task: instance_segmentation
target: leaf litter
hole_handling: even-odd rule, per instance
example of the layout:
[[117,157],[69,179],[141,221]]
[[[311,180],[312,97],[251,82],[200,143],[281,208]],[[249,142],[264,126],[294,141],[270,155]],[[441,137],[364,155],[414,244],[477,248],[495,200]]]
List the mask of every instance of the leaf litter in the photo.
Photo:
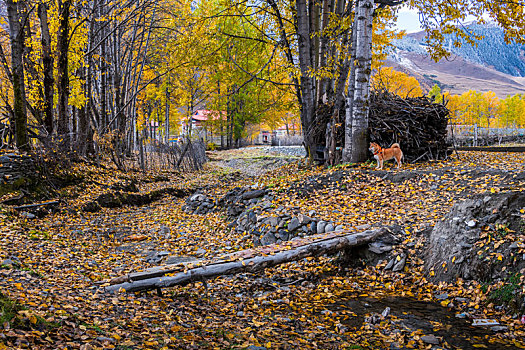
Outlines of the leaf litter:
[[[455,201],[479,193],[523,190],[519,174],[523,172],[524,156],[520,154],[462,152],[459,159],[405,166],[402,171],[375,172],[370,165],[337,167],[329,169],[309,167],[298,161],[255,178],[210,163],[203,172],[195,174],[168,174],[160,179],[153,174],[125,174],[109,168],[79,165],[73,171],[83,174],[84,181],[60,190],[67,203],[56,212],[39,219],[29,220],[4,207],[0,215],[0,260],[16,262],[0,268],[0,290],[17,305],[16,312],[0,326],[0,349],[24,348],[37,349],[204,349],[243,349],[252,345],[268,348],[430,348],[435,339],[445,348],[459,347],[444,335],[451,326],[442,316],[425,328],[422,322],[407,326],[409,317],[403,314],[402,299],[436,304],[449,314],[496,320],[506,328],[502,332],[473,334],[464,345],[486,348],[523,348],[525,332],[518,315],[497,305],[489,298],[492,285],[476,281],[463,281],[432,283],[427,280],[420,254],[425,242],[424,231],[441,219]],[[315,211],[319,217],[340,222],[346,228],[362,225],[381,226],[396,224],[404,228],[404,241],[393,250],[410,251],[403,271],[384,271],[385,261],[374,266],[364,264],[342,265],[339,257],[318,257],[285,264],[254,274],[223,276],[207,282],[201,281],[163,291],[162,297],[153,292],[133,294],[103,294],[100,282],[134,271],[140,271],[159,263],[150,257],[156,253],[188,258],[211,257],[253,247],[252,243],[228,228],[228,217],[219,211],[203,215],[188,214],[181,209],[185,199],[167,196],[145,206],[125,206],[121,208],[103,208],[94,214],[81,211],[82,205],[119,183],[131,180],[137,183],[141,192],[169,186],[199,190],[216,199],[235,187],[257,184],[275,191],[274,206],[302,212]],[[497,238],[523,242],[523,232]],[[391,313],[385,317],[381,313],[385,300],[390,300]],[[356,307],[356,302],[372,305],[371,309]],[[523,277],[515,282],[524,293]],[[491,251],[499,241],[491,240]]]

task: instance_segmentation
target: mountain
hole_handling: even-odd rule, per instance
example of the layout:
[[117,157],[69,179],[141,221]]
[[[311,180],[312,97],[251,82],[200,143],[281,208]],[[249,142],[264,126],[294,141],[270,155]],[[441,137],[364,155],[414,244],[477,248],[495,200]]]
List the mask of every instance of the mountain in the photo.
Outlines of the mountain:
[[[473,46],[461,39],[451,35],[445,36],[445,45],[452,54],[449,58],[434,62],[428,55],[424,41],[425,33],[421,32],[408,34],[403,38],[394,42],[395,50],[386,60],[385,65],[404,72],[416,77],[424,88],[429,89],[435,84],[439,85],[443,91],[449,91],[453,94],[460,94],[470,89],[482,92],[492,90],[501,98],[519,93],[525,93],[525,45],[513,43],[505,43],[503,30],[492,24],[480,24],[472,23],[464,26],[465,32],[482,35],[483,39],[477,41],[477,45]],[[461,47],[454,47],[453,43],[456,39],[462,43]]]

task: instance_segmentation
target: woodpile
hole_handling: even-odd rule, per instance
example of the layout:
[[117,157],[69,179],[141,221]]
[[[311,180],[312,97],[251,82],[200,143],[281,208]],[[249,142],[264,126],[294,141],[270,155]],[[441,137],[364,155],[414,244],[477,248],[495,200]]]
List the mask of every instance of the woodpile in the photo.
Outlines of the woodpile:
[[[444,104],[433,103],[425,96],[414,98],[402,98],[386,91],[372,91],[370,101],[369,128],[369,138],[371,142],[376,142],[385,149],[394,143],[399,143],[404,154],[404,162],[444,159],[449,155],[448,149],[450,145],[447,141],[447,127],[449,111]],[[329,104],[319,105],[316,115],[316,121],[314,127],[314,139],[321,145],[330,145],[332,152],[339,153],[335,158],[337,163],[341,158],[340,154],[344,146],[345,107],[341,108],[338,115],[333,115],[333,107]],[[335,135],[335,143],[325,142],[329,135]],[[327,124],[331,129],[329,133],[327,130]],[[372,152],[369,156],[372,160]]]
[[371,105],[369,119],[369,133],[371,142],[375,142],[383,147],[387,147],[396,142],[400,144],[406,161],[413,162],[423,160],[445,159],[448,155],[447,128],[449,111],[443,104],[433,103],[425,96],[405,99],[387,92],[374,92],[371,96]]

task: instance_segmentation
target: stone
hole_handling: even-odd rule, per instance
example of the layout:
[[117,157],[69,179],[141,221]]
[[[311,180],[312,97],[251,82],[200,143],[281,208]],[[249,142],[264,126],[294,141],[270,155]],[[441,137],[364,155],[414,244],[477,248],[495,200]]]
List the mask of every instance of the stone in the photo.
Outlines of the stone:
[[468,220],[470,221],[466,222],[466,225],[471,228],[474,228],[476,225],[477,224],[475,220]]
[[206,254],[208,252],[205,249],[201,248],[200,248],[196,251],[195,251],[194,255],[198,256],[202,256]]
[[424,342],[428,344],[438,345],[440,342],[438,338],[433,335],[424,335],[423,337],[422,335],[420,339]]
[[276,217],[272,217],[268,218],[268,224],[273,227],[277,227],[279,223],[279,219]]
[[248,200],[264,196],[264,195],[266,192],[266,190],[255,190],[253,191],[245,192],[241,197],[242,200]]
[[26,218],[29,219],[33,219],[37,216],[33,214],[28,212],[21,212],[21,216]]
[[244,316],[244,312],[242,311],[238,311],[236,315],[239,317],[243,317]]
[[387,307],[383,310],[382,315],[385,318],[389,316],[390,315],[390,311],[391,311],[390,307]]
[[390,260],[385,267],[385,270],[389,270],[390,269],[394,266],[395,260],[394,258]]
[[274,234],[270,232],[268,232],[260,239],[261,245],[267,245],[272,244],[276,242],[276,238]]
[[176,264],[193,261],[198,260],[194,257],[190,256],[168,256],[164,262],[164,264],[169,265]]
[[0,266],[11,267],[16,266],[17,264],[16,262],[10,259],[7,259],[3,260],[0,264]]
[[289,222],[288,226],[288,230],[291,232],[296,230],[300,225],[299,219],[298,218],[294,218]]
[[313,234],[317,234],[317,223],[314,221],[310,223],[310,232]]
[[335,231],[343,231],[344,229],[343,225],[338,225],[335,227]]
[[300,224],[303,225],[309,224],[312,220],[312,218],[308,216],[302,214],[298,214],[297,218],[298,218]]
[[288,241],[290,236],[288,232],[283,229],[281,229],[278,231],[278,235],[282,241]]
[[356,226],[356,229],[359,231],[364,231],[370,228],[372,226],[369,224],[362,224],[364,225],[360,225]]
[[435,294],[435,299],[440,300],[444,300],[448,299],[449,296],[448,293],[444,293],[436,295]]
[[370,251],[376,254],[381,254],[392,250],[392,246],[383,244],[382,242],[371,242],[368,247],[369,251]]
[[201,194],[195,194],[189,198],[191,202],[197,202],[195,201],[201,202],[206,200],[208,198],[205,195]]
[[497,320],[493,319],[474,319],[472,325],[475,326],[499,326],[500,324]]
[[325,227],[324,233],[325,232],[330,232],[334,231],[334,225],[332,223],[328,223]]
[[392,269],[393,272],[397,272],[402,271],[406,263],[406,256],[402,256],[400,260],[395,263]]
[[325,232],[325,228],[327,223],[324,221],[322,220],[317,223],[317,228],[316,232],[319,234],[321,234]]
[[267,350],[267,348],[266,347],[251,345],[250,345],[245,349],[248,350]]
[[308,214],[308,216],[313,217],[316,215],[316,211],[314,210],[310,210]]
[[504,326],[495,326],[491,327],[491,330],[495,332],[503,332],[508,330],[508,327]]
[[510,244],[508,248],[511,249],[515,249],[519,248],[518,242],[517,241],[513,242],[511,245]]
[[159,233],[165,235],[169,235],[171,231],[169,227],[162,225],[161,226],[159,230]]

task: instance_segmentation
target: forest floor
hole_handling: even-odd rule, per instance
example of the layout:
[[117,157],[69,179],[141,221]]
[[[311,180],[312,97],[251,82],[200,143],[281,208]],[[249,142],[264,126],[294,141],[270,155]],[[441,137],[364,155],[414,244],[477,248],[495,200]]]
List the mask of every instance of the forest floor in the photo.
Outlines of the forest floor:
[[[525,326],[518,311],[499,306],[491,297],[492,281],[462,281],[433,283],[428,280],[420,253],[425,245],[424,231],[439,221],[455,202],[478,193],[523,190],[511,179],[524,171],[525,154],[463,152],[449,160],[405,165],[398,171],[390,163],[384,171],[374,171],[375,164],[366,163],[358,167],[308,167],[298,158],[254,148],[237,151],[215,152],[203,171],[191,174],[157,174],[123,173],[109,167],[101,168],[77,163],[67,170],[80,177],[77,183],[57,191],[64,203],[55,212],[39,217],[0,206],[0,349],[257,349],[400,349],[407,348],[438,349],[477,348],[504,349],[525,348]],[[397,224],[404,228],[404,240],[397,248],[412,252],[403,270],[396,272],[385,270],[386,261],[375,264],[341,265],[340,257],[323,256],[285,264],[254,274],[245,273],[166,289],[161,297],[156,292],[107,294],[100,285],[101,281],[157,265],[168,256],[184,258],[212,256],[252,247],[253,243],[229,227],[228,217],[219,211],[203,215],[189,214],[181,209],[187,199],[168,195],[147,205],[105,208],[93,213],[82,211],[83,206],[100,195],[129,182],[137,183],[141,193],[167,187],[204,191],[211,196],[220,197],[233,188],[256,185],[273,190],[275,207],[300,208],[306,212],[313,210],[322,218],[340,223],[346,228],[362,225],[380,226]],[[472,319],[496,319],[501,329],[471,326]],[[525,293],[523,275],[519,276],[510,293]],[[524,242],[525,237],[522,232],[511,236]]]

